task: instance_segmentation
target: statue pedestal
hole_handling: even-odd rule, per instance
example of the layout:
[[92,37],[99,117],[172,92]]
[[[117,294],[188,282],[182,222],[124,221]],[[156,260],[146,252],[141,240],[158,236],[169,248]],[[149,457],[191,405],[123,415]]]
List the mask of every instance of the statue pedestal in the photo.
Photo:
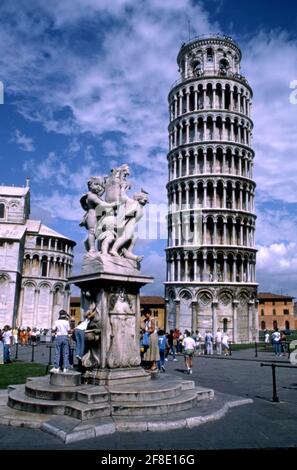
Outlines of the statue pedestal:
[[83,366],[87,369],[82,379],[87,383],[105,385],[146,381],[150,379],[150,375],[145,372],[140,365],[140,340],[139,336],[140,330],[140,287],[153,282],[153,278],[140,275],[119,274],[104,272],[97,272],[71,277],[69,281],[79,287],[81,291],[81,307],[84,313],[95,308],[95,317],[89,323],[85,336],[87,351],[82,360]]

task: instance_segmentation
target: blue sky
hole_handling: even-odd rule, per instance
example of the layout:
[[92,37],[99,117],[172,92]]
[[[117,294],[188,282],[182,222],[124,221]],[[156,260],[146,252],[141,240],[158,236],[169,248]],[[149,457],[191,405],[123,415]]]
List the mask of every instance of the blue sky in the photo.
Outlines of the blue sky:
[[[192,36],[209,32],[223,32],[239,42],[243,54],[242,69],[254,90],[253,111],[254,128],[253,140],[256,153],[255,174],[257,185],[257,244],[258,250],[257,277],[261,290],[297,294],[297,256],[296,252],[297,214],[297,105],[290,103],[290,83],[297,78],[297,7],[293,1],[272,2],[267,0],[243,2],[230,0],[191,1],[187,0],[62,0],[13,0],[2,0],[0,4],[0,79],[4,83],[5,101],[0,107],[0,146],[1,184],[23,185],[28,174],[31,179],[32,218],[41,218],[43,222],[77,241],[75,265],[77,270],[83,255],[82,243],[86,234],[78,225],[82,212],[78,200],[86,188],[86,181],[91,174],[106,174],[113,165],[128,162],[131,168],[133,189],[137,191],[142,187],[150,192],[150,202],[166,207],[166,195],[168,138],[167,134],[168,116],[167,96],[170,86],[178,77],[176,58],[181,42],[188,39],[188,18]],[[165,274],[164,240],[142,240],[138,243],[137,252],[146,254],[142,269],[156,278],[156,283],[148,288],[147,293],[162,294]],[[149,217],[154,221],[152,212]]]

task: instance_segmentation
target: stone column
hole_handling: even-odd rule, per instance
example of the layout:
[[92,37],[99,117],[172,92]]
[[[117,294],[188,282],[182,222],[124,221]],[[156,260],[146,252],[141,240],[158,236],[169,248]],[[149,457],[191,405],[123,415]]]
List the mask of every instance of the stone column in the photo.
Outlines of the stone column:
[[170,275],[171,279],[170,278],[171,282],[172,282],[176,280],[175,277],[174,261],[174,257],[172,256],[170,259],[170,271],[171,271]]
[[237,341],[237,309],[239,302],[237,300],[233,300],[233,336],[232,340],[235,344]]
[[218,244],[217,243],[217,218],[215,218],[214,221],[214,245]]
[[236,259],[234,256],[233,261],[233,282],[236,282],[236,275],[237,271],[236,267],[237,269],[236,263]]
[[187,120],[185,125],[186,127],[186,143],[189,144],[190,142],[189,131],[189,127],[190,125],[188,120]]
[[226,209],[226,184],[224,181],[223,186],[223,208]]
[[178,253],[177,260],[177,281],[180,282],[181,280],[181,261],[180,256]]
[[184,281],[187,282],[188,282],[188,253],[186,252],[184,253],[185,269],[185,277]]
[[179,115],[182,115],[182,96],[180,92],[179,95]]
[[227,243],[227,229],[226,224],[227,224],[226,220],[223,220],[223,244],[226,245]]
[[178,158],[179,162],[179,175],[177,176],[181,177],[182,175],[182,154],[179,154]]
[[206,245],[206,223],[207,223],[205,218],[204,217],[202,222],[203,226],[203,245]]
[[191,305],[192,309],[192,330],[195,332],[197,329],[197,308],[198,304],[196,300],[193,300]]
[[193,257],[194,274],[194,281],[197,281],[197,252],[194,252]]
[[173,179],[176,179],[177,177],[177,165],[176,156],[174,156],[173,159]]
[[203,151],[203,173],[207,173],[207,155],[206,151]]
[[225,109],[225,89],[226,88],[222,87],[222,109]]
[[253,341],[254,331],[253,325],[254,321],[254,314],[253,316],[254,308],[254,301],[249,301],[248,304],[248,342],[250,343]]
[[186,91],[186,111],[187,113],[190,112],[190,108],[189,97],[190,93],[188,89]]
[[212,303],[212,333],[214,338],[217,330],[217,309],[218,301],[216,300],[215,299]]
[[198,109],[198,92],[197,87],[195,87],[194,92],[194,103],[195,111],[199,110]]
[[217,206],[217,186],[216,181],[213,186],[214,192],[214,203],[213,207],[216,208]]
[[203,185],[203,208],[206,208],[208,206],[207,199],[207,183],[204,182]]
[[203,281],[205,281],[207,280],[207,257],[206,253],[203,253],[203,277],[202,275]]
[[179,329],[180,327],[180,301],[179,299],[175,299],[176,307],[176,323],[175,328]]
[[227,282],[228,279],[226,278],[228,278],[227,273],[227,256],[224,256],[224,269],[223,267],[224,271],[224,282]]
[[205,117],[203,120],[203,141],[206,141],[207,139],[207,121]]
[[218,257],[214,256],[214,270],[213,281],[216,282],[217,282],[218,278],[217,277],[217,258]]

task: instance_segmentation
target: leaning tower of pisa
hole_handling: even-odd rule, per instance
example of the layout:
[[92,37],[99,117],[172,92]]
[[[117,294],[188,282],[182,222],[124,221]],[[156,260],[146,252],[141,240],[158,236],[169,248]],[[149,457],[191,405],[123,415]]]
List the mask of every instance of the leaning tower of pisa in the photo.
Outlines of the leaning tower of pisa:
[[255,229],[253,165],[254,155],[251,145],[253,123],[251,119],[252,89],[240,71],[241,50],[232,38],[216,34],[195,38],[182,45],[177,58],[180,77],[173,85],[169,93],[169,181],[167,186],[169,210],[168,219],[167,276],[165,291],[168,330],[173,328],[198,330],[203,334],[207,331],[226,331],[233,342],[253,341],[256,337],[258,330],[255,269],[256,255],[255,242]]

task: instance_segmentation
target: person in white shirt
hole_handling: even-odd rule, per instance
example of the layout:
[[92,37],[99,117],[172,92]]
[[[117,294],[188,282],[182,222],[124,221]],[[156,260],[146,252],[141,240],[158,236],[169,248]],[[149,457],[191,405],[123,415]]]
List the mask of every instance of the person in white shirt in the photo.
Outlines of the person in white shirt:
[[281,336],[279,331],[278,328],[275,328],[275,329],[271,336],[274,349],[275,355],[277,356],[281,356],[281,344],[280,342]]
[[54,368],[50,371],[55,373],[59,372],[60,360],[61,356],[61,352],[63,352],[63,372],[66,373],[69,367],[69,339],[70,325],[68,319],[67,321],[68,315],[65,310],[60,310],[59,315],[59,319],[55,323],[53,330],[56,334],[55,341],[55,351]]
[[218,328],[215,339],[216,343],[216,353],[220,355],[222,354],[222,332]]
[[85,346],[85,331],[87,328],[89,321],[88,317],[86,319],[82,321],[75,327],[74,331],[75,335],[76,347],[76,358],[80,360],[81,360],[84,354]]
[[9,325],[5,325],[3,329],[2,339],[4,346],[4,350],[3,355],[4,353],[4,363],[11,363],[10,353],[10,349],[13,342],[13,336],[11,328]]
[[224,352],[224,353],[226,357],[229,353],[229,343],[228,345],[229,338],[227,332],[224,332],[222,336],[222,345]]
[[264,338],[265,344],[265,351],[269,350],[268,349],[268,346],[270,342],[270,335],[267,329],[265,332]]
[[184,343],[184,352],[185,364],[187,368],[188,374],[192,374],[192,369],[193,357],[195,350],[195,340],[191,337],[191,333],[190,332],[186,330],[185,335],[186,333],[186,336],[183,341]]

